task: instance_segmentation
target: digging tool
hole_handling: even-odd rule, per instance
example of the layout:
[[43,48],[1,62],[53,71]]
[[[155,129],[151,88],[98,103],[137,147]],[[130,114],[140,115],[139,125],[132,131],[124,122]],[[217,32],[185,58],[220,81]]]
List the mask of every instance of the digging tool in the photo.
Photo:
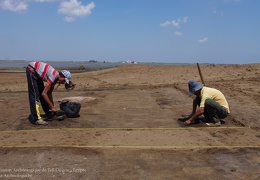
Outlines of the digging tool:
[[199,64],[198,62],[197,65],[199,73],[201,80],[202,84],[205,85],[205,84],[201,71]]

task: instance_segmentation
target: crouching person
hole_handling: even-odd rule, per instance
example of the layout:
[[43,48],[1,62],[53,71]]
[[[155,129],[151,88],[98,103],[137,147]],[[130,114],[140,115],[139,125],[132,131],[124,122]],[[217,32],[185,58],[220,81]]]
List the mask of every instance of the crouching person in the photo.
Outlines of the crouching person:
[[189,91],[189,95],[196,95],[193,102],[193,108],[192,112],[189,117],[185,118],[187,119],[184,123],[185,125],[189,125],[195,122],[197,118],[203,114],[205,118],[208,123],[205,123],[209,126],[220,126],[221,124],[220,118],[221,119],[223,119],[227,117],[230,112],[228,103],[224,95],[219,90],[212,88],[206,87],[203,85],[193,80],[192,80],[188,82]]
[[[30,109],[30,113],[31,113],[28,118],[28,119],[32,124],[45,125],[48,123],[42,119],[40,113],[40,107],[39,105],[41,104],[43,110],[47,117],[51,116],[51,114],[52,114],[58,111],[58,110],[54,105],[52,94],[55,84],[59,84],[58,85],[66,83],[70,83],[71,74],[69,71],[65,70],[59,72],[53,68],[53,67],[48,64],[42,62],[36,61],[38,62],[30,62],[26,69],[27,80],[28,84],[28,90]],[[44,82],[46,82],[45,84],[44,86]]]

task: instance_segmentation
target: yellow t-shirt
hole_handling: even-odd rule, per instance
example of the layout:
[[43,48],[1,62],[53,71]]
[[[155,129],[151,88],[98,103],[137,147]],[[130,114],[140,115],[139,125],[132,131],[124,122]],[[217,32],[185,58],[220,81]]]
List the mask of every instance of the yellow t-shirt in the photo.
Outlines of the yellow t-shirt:
[[215,101],[221,105],[221,106],[226,108],[228,112],[229,113],[230,113],[229,106],[224,95],[218,90],[213,88],[206,87],[204,86],[201,91],[201,100],[200,107],[205,107],[205,100],[209,98]]

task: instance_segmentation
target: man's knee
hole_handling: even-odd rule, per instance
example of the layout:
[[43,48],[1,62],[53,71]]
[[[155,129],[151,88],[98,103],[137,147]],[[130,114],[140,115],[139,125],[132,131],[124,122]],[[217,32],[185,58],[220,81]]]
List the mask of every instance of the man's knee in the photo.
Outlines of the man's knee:
[[207,106],[211,106],[213,104],[213,100],[208,98],[208,99],[205,100],[205,108]]

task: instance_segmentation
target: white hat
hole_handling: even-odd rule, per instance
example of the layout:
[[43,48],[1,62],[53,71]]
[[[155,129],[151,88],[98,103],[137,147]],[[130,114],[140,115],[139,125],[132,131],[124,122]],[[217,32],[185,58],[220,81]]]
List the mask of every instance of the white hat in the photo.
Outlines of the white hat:
[[70,79],[71,77],[71,73],[67,70],[62,70],[61,72],[65,78],[66,83],[69,84]]

